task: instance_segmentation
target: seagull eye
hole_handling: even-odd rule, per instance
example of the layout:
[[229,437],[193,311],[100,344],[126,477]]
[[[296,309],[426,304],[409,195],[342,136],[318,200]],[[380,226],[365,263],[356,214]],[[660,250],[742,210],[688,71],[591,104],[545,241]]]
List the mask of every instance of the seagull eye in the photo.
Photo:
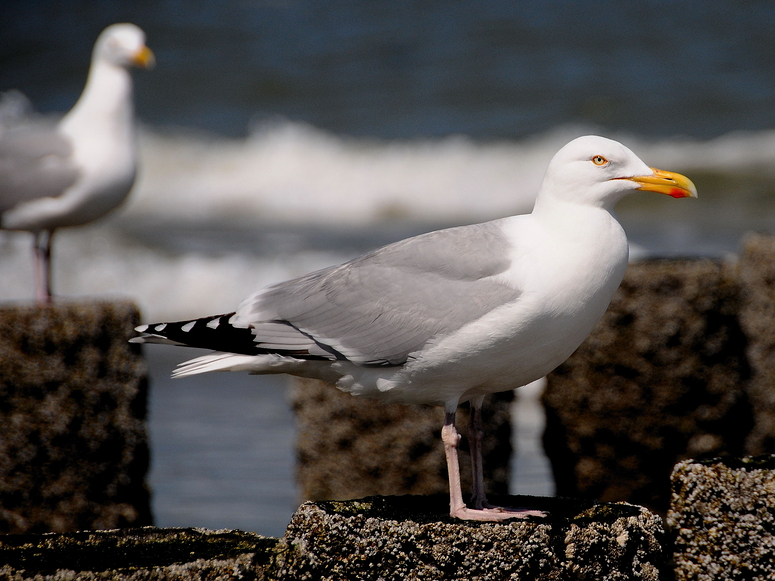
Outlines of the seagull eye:
[[597,156],[592,157],[591,161],[596,165],[598,166],[602,166],[608,163],[608,159],[600,155],[595,155]]

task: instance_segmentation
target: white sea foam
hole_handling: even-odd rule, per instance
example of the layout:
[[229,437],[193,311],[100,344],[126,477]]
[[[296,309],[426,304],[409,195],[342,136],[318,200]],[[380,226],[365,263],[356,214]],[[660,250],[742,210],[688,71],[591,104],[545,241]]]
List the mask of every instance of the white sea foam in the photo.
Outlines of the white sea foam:
[[[262,225],[309,224],[334,229],[388,222],[415,221],[444,224],[467,223],[530,210],[549,158],[565,143],[586,130],[565,128],[521,142],[479,143],[464,137],[411,141],[383,141],[337,137],[305,125],[288,122],[259,127],[245,140],[145,129],[141,137],[143,171],[126,207],[98,224],[56,233],[54,291],[66,296],[127,296],[139,302],[147,320],[190,317],[228,311],[258,287],[348,258],[347,251],[302,248],[281,256],[267,256],[233,244],[215,251],[200,247],[194,251],[169,243],[175,226],[185,225],[196,236],[198,228],[213,225],[246,233]],[[651,142],[635,137],[612,135],[632,147],[649,165],[689,173],[720,173],[731,177],[752,174],[768,179],[775,170],[775,130],[749,134],[734,134],[706,142],[679,139]],[[0,301],[29,300],[33,294],[29,234],[0,232]],[[154,236],[143,239],[142,224],[153,224]]]
[[[176,220],[207,220],[219,216],[239,221],[270,220],[300,223],[362,224],[388,218],[471,222],[530,210],[548,161],[565,142],[587,131],[579,128],[562,128],[548,134],[519,142],[477,143],[461,135],[433,141],[382,141],[336,137],[304,124],[285,122],[258,127],[247,139],[240,140],[181,134],[166,134],[145,130],[142,140],[143,172],[125,212],[127,216],[150,214]],[[680,170],[775,172],[775,130],[756,133],[736,133],[706,142],[679,138],[654,142],[635,137],[617,136],[651,165]]]
[[469,221],[530,210],[553,146],[533,142],[480,144],[460,136],[434,141],[396,142],[341,138],[295,122],[259,127],[245,140],[161,134],[147,131],[143,134],[143,172],[126,213],[164,215],[176,219],[199,220],[218,215],[240,220],[258,219],[335,224],[361,224],[391,217],[421,219]]

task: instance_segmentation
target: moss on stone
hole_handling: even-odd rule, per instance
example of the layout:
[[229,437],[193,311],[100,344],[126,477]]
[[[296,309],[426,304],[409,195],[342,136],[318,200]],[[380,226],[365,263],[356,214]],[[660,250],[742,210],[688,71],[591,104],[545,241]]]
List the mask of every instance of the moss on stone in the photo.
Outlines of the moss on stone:
[[277,545],[278,539],[265,537],[252,533],[237,531],[211,531],[193,528],[175,529],[147,528],[37,535],[29,534],[0,536],[0,562],[25,573],[51,574],[59,570],[87,571],[130,570],[155,568],[201,560],[226,559],[247,553],[256,553],[258,562]]
[[733,457],[729,456],[698,460],[693,460],[690,462],[705,466],[713,466],[718,464],[731,469],[752,470],[764,469],[767,470],[775,469],[775,454],[761,454],[763,455],[740,457]]

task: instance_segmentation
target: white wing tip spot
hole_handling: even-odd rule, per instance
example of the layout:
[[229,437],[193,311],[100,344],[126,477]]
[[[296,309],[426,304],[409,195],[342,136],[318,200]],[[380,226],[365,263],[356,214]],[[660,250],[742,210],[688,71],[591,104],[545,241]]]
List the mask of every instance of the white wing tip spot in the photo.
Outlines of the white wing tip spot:
[[184,332],[189,332],[194,326],[196,322],[197,321],[192,321],[182,326],[181,329]]

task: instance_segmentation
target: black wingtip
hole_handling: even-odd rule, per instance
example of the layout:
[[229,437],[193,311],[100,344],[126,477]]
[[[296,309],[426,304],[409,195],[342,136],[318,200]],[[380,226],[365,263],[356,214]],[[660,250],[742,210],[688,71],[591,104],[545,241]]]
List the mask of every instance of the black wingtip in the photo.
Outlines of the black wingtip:
[[[242,328],[231,326],[230,321],[235,312],[183,321],[155,323],[138,326],[135,330],[139,333],[162,338],[179,345],[243,354],[253,355],[258,353],[252,332],[249,328]],[[138,337],[136,342],[142,342],[143,337]]]

